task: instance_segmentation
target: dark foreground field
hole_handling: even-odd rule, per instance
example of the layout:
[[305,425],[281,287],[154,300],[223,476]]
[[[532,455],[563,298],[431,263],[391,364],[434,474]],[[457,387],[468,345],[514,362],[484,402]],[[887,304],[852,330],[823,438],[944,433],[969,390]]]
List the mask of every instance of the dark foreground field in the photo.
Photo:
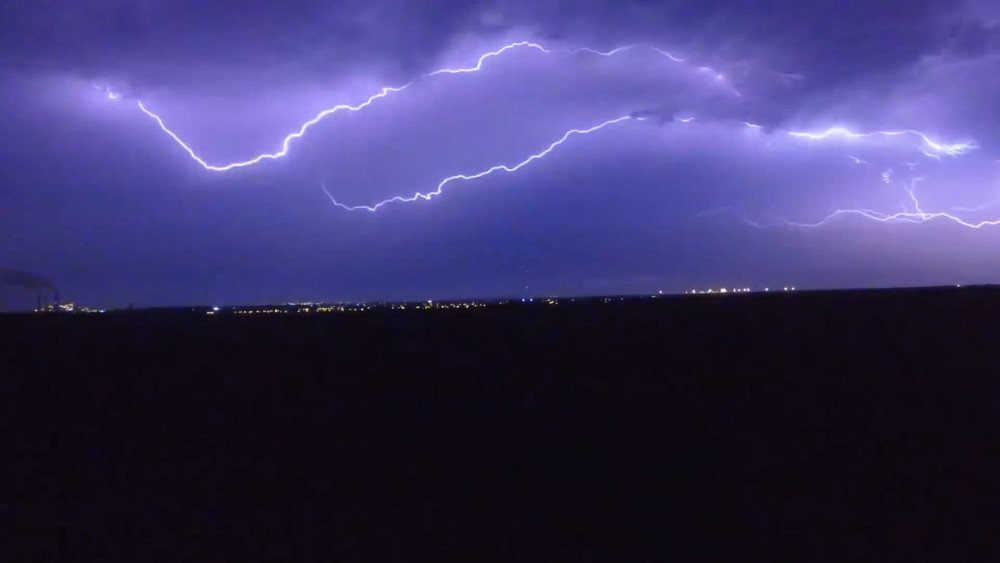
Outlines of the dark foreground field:
[[7,561],[407,561],[419,559],[475,561],[837,561],[990,560],[1000,525],[1000,290],[966,289],[688,298],[457,311],[390,311],[348,315],[245,317],[161,312],[74,316],[9,316],[1,319],[0,438],[5,449],[2,558]]

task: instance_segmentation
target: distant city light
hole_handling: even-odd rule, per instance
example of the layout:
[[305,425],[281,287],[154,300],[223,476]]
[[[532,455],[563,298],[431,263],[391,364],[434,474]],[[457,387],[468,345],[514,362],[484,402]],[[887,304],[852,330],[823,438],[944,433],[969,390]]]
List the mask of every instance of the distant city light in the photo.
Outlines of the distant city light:
[[[212,306],[201,310],[208,315],[269,315],[342,313],[346,314],[373,311],[439,310],[443,311],[468,310],[491,307],[503,307],[518,303],[518,299],[501,300],[490,301],[436,302],[432,300],[413,302],[332,303],[314,302],[291,302],[278,305],[248,306]],[[684,290],[681,295],[720,295],[751,294],[755,292],[770,292],[769,287],[756,290],[750,287],[721,287],[715,288]],[[39,313],[105,313],[106,310],[74,305],[70,302],[55,302],[34,310]],[[671,295],[670,291],[658,290],[654,295],[636,295],[629,297],[618,296],[612,297],[596,297],[581,300],[585,303],[602,303],[622,302],[635,299],[645,299]],[[551,306],[560,305],[560,299],[556,297],[539,298],[541,304]],[[787,292],[798,291],[796,286],[784,286],[780,289]],[[534,303],[534,298],[519,298],[522,304]],[[566,298],[562,301],[569,303],[575,302],[576,298]],[[961,283],[954,287],[963,287]],[[193,307],[190,311],[199,311]]]

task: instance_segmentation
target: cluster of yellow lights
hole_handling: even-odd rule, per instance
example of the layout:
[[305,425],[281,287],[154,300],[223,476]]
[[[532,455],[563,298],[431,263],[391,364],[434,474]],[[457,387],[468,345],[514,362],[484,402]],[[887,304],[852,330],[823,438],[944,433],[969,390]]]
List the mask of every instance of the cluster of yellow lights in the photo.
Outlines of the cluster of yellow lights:
[[[720,288],[718,289],[710,288],[706,290],[695,290],[685,291],[685,294],[691,295],[712,294],[722,294],[745,293],[750,293],[755,291],[750,288]],[[781,291],[796,291],[796,288],[792,286],[784,286]],[[764,288],[762,292],[770,292],[770,288]]]
[[308,312],[313,311],[321,313],[340,312],[346,312],[354,309],[346,307],[342,305],[336,305],[334,306],[319,306],[313,309],[304,308],[304,312]]
[[[246,310],[234,310],[233,312],[236,314],[286,314],[290,312],[285,309],[248,309]],[[209,314],[213,313],[215,311],[211,311]]]
[[458,303],[460,302],[446,303],[436,303],[432,301],[428,301],[414,307],[419,310],[429,310],[433,309],[440,310],[471,309],[476,308],[487,307],[486,303],[476,302]]
[[[240,315],[279,314],[294,313],[298,314],[319,313],[345,313],[370,311],[378,308],[392,310],[467,310],[488,307],[486,302],[460,302],[438,303],[430,301],[420,303],[400,304],[388,304],[381,306],[360,304],[356,305],[325,305],[309,303],[288,303],[287,307],[279,308],[272,307],[266,308],[253,308],[233,309],[231,313]],[[219,314],[219,307],[213,307],[205,313],[211,315]],[[550,299],[549,304],[555,304],[556,300]]]
[[[367,304],[346,304],[326,305],[318,303],[289,303],[284,307],[233,309],[232,313],[240,315],[275,314],[341,313],[362,312],[377,309],[400,310],[466,310],[488,307],[488,303],[475,301],[469,302],[450,302],[440,303],[429,300],[421,303],[375,305]],[[692,295],[711,294],[715,295],[760,292],[771,292],[770,287],[762,290],[754,290],[748,287],[740,288],[711,288],[704,290],[687,290],[683,294]],[[502,300],[491,304],[502,306],[512,303],[533,303],[534,299],[524,298],[519,300]],[[558,305],[559,301],[556,297],[540,299],[541,303],[552,306]],[[605,297],[601,300],[606,303],[625,301],[626,297]],[[795,286],[784,286],[780,291],[796,291]],[[207,314],[214,315],[221,310],[214,306]],[[664,295],[663,291],[658,291],[653,298]]]
[[[277,314],[342,313],[363,312],[377,309],[386,310],[464,310],[484,308],[490,305],[499,306],[520,303],[534,303],[534,298],[525,298],[510,300],[502,300],[490,303],[474,301],[468,302],[447,302],[441,303],[430,300],[424,302],[401,304],[335,304],[328,305],[317,303],[288,303],[283,307],[233,309],[232,313],[240,315]],[[771,292],[770,287],[756,290],[746,287],[734,287],[732,288],[711,288],[703,290],[695,289],[683,292],[687,295],[721,295],[763,292]],[[556,297],[539,298],[540,303],[551,306],[559,305],[560,301]],[[627,297],[604,297],[599,299],[604,303],[621,302],[625,301]],[[779,291],[789,292],[797,290],[795,286],[783,286]],[[206,313],[211,316],[220,312],[219,307],[214,307]],[[656,298],[665,294],[662,290],[648,297]],[[576,299],[567,299],[572,303]]]
[[95,309],[88,307],[84,306],[77,309],[76,308],[76,312],[87,313],[105,313],[105,309]]
[[103,313],[106,311],[102,309],[96,309],[85,306],[81,306],[77,307],[73,302],[64,303],[51,304],[39,309],[34,309],[34,312],[53,312],[76,313]]

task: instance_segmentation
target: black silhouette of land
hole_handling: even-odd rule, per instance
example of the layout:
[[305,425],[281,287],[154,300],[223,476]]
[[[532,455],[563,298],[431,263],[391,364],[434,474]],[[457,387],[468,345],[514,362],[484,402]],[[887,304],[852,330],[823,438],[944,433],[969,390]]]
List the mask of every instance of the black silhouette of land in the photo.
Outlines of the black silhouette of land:
[[205,309],[120,312],[100,315],[10,315],[2,317],[2,404],[9,490],[2,503],[10,560],[205,561],[381,561],[426,559],[473,561],[730,561],[979,560],[996,542],[1000,445],[1000,289],[981,288],[827,292],[518,304],[471,309],[386,310],[347,314],[259,315],[207,314]]

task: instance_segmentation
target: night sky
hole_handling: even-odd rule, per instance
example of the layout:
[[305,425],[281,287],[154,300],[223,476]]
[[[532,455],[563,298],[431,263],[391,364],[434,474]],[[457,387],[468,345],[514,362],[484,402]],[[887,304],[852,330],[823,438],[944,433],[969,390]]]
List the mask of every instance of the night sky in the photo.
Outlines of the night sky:
[[[986,283],[999,281],[1000,203],[1000,4],[992,0],[498,1],[395,0],[266,2],[7,0],[0,7],[0,269],[51,278],[65,300],[98,307],[415,299],[670,292],[720,286],[823,288]],[[355,111],[340,109],[309,126],[283,156],[225,170],[212,169],[281,150],[283,139],[325,110],[341,104],[359,106],[383,88],[404,86]],[[433,191],[443,179],[517,165],[545,153],[515,170],[448,182],[434,198],[367,205]],[[33,293],[2,288],[5,309],[34,305]]]

